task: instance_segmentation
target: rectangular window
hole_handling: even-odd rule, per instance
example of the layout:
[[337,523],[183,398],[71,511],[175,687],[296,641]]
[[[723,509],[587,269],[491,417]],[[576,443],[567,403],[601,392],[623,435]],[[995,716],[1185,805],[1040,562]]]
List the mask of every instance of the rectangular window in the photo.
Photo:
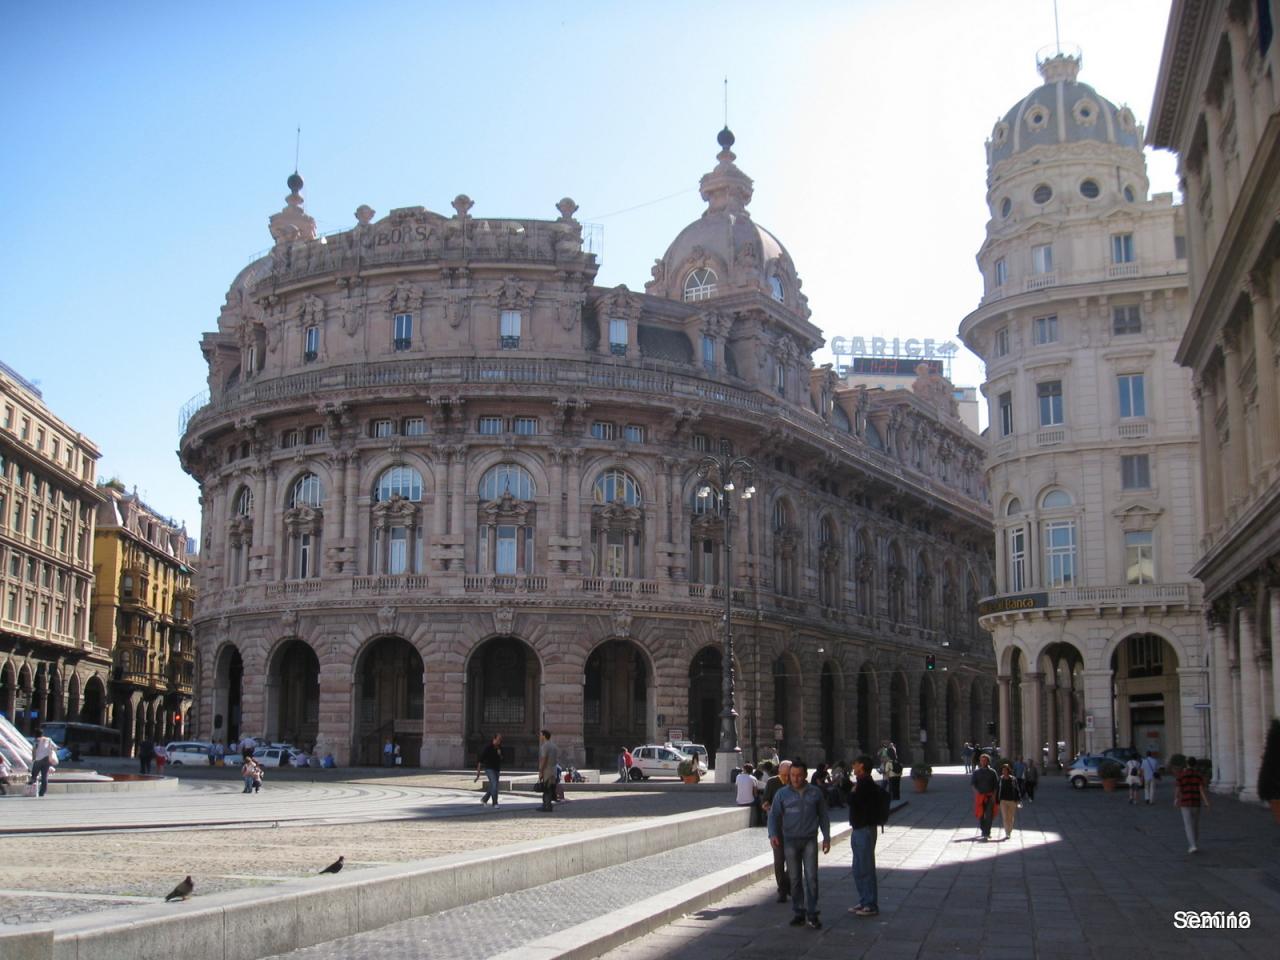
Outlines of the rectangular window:
[[1140,418],[1145,416],[1144,374],[1127,374],[1117,376],[1119,396],[1119,412],[1121,418]]
[[1113,308],[1113,335],[1119,335],[1141,334],[1142,326],[1140,306],[1136,304],[1120,305]]
[[715,342],[713,337],[707,335],[703,335],[702,340],[702,362],[705,369],[709,371],[714,370],[715,366]]
[[780,363],[775,363],[775,386],[776,390],[779,395],[785,395],[786,387],[786,368]]
[[591,426],[591,434],[592,438],[600,440],[615,440],[617,431],[615,423],[603,421],[594,421]]
[[1012,395],[1010,391],[999,395],[998,403],[1001,437],[1010,436],[1014,431]]
[[513,525],[501,525],[497,527],[494,572],[501,575],[513,575],[518,572],[517,555],[517,535],[519,528]]
[[22,624],[27,625],[31,625],[33,608],[33,599],[29,594],[24,597]]
[[1130,584],[1154,583],[1153,534],[1149,531],[1125,533],[1125,548],[1126,582]]
[[18,596],[15,591],[10,591],[8,595],[7,612],[6,616],[8,620],[15,621],[17,616],[17,602]]
[[478,418],[477,430],[480,435],[500,435],[503,431],[503,418],[498,416],[483,416]]
[[1150,467],[1148,454],[1121,455],[1122,481],[1122,490],[1150,489]]
[[407,573],[407,549],[408,543],[406,527],[391,527],[389,534],[388,573],[395,575]]
[[1112,262],[1115,264],[1130,263],[1134,261],[1134,246],[1132,233],[1112,234]]
[[1175,258],[1179,260],[1186,260],[1186,237],[1182,235],[1175,235],[1174,240],[1174,244]]
[[1047,381],[1037,384],[1037,390],[1040,427],[1046,427],[1064,424],[1062,381]]
[[40,629],[47,629],[49,624],[49,605],[47,601],[42,601],[40,605],[39,624]]
[[327,428],[324,426],[313,426],[307,429],[307,443],[312,445],[327,442]]
[[286,448],[292,448],[299,445],[299,431],[295,429],[285,430],[282,436],[282,446]]
[[421,436],[426,434],[426,428],[425,419],[420,417],[405,418],[402,425],[402,433],[406,436]]
[[1058,342],[1058,323],[1056,315],[1049,315],[1033,319],[1033,339],[1035,344],[1042,345]]
[[519,347],[521,336],[521,312],[517,310],[502,310],[500,317],[500,348],[505,349],[515,349]]
[[1000,357],[1008,356],[1009,350],[1009,331],[1008,327],[1002,327],[996,331],[994,340],[995,356]]
[[1046,587],[1062,587],[1075,585],[1076,549],[1076,526],[1074,520],[1049,521],[1045,525],[1046,564]]
[[692,445],[694,450],[698,452],[706,452],[708,445],[708,439],[706,435],[700,434],[694,434],[692,438]]
[[1004,258],[1000,258],[995,262],[994,269],[994,286],[999,287],[1004,286],[1007,280],[1007,266]]
[[1026,531],[1025,527],[1020,526],[1009,530],[1009,591],[1015,593],[1021,592],[1026,589]]
[[30,434],[30,418],[23,416],[21,424],[20,439],[24,441],[28,441]]
[[538,431],[538,423],[537,418],[531,417],[516,417],[514,420],[514,433],[518,435],[529,436],[537,435]]
[[404,351],[410,349],[412,344],[413,328],[413,315],[409,313],[395,314],[394,321],[394,327],[393,346],[396,351]]
[[394,433],[394,422],[389,419],[374,420],[371,426],[371,435],[376,438],[383,438],[392,436]]
[[1051,244],[1032,246],[1032,260],[1033,272],[1037,274],[1045,274],[1053,272],[1053,252]]
[[635,425],[627,424],[624,429],[624,437],[627,442],[643,443],[645,439],[645,428],[640,425]]
[[318,357],[319,337],[319,328],[316,326],[310,326],[306,328],[304,335],[304,361],[309,362],[313,361]]
[[628,339],[628,328],[626,320],[613,318],[609,320],[609,334],[610,352],[615,355],[625,355],[627,351]]
[[14,407],[10,405],[5,405],[4,412],[3,427],[6,429],[11,429],[14,416]]
[[45,443],[45,432],[43,428],[37,428],[36,435],[36,450],[43,451]]

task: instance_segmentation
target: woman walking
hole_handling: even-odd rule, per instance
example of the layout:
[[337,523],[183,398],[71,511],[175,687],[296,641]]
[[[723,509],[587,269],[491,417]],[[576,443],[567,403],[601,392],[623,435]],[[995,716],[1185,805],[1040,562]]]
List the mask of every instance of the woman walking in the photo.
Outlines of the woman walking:
[[1126,762],[1124,770],[1125,778],[1129,793],[1129,804],[1137,805],[1139,794],[1143,784],[1140,762],[1136,758],[1132,757]]
[[1020,795],[1018,784],[1012,773],[1011,765],[1007,762],[1002,764],[997,789],[997,798],[999,805],[1001,819],[1005,832],[1005,839],[1010,838],[1014,828]]

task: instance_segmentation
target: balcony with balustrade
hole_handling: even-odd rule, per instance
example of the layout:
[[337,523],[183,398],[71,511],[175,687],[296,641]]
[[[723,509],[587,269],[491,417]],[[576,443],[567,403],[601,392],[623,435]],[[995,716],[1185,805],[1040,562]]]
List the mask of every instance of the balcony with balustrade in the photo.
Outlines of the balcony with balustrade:
[[1147,612],[1164,613],[1197,609],[1201,603],[1202,589],[1198,583],[1180,583],[1176,582],[1118,585],[1064,587],[1038,591],[1034,589],[1016,594],[997,594],[979,601],[980,621],[985,629],[991,630],[998,624],[1021,619],[1066,616],[1076,612],[1097,616]]

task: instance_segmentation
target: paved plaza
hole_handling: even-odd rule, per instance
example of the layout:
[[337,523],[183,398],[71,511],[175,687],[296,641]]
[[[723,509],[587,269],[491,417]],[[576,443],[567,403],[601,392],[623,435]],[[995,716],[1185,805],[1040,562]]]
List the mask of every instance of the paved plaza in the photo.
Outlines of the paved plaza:
[[[1024,805],[1012,840],[977,844],[967,779],[958,768],[941,768],[924,794],[903,793],[908,802],[879,841],[880,917],[854,918],[848,840],[841,838],[821,864],[823,930],[792,929],[789,907],[775,903],[764,830],[741,830],[664,853],[417,918],[281,956],[297,960],[552,956],[577,944],[576,956],[604,955],[617,960],[738,957],[981,957],[988,958],[1273,956],[1280,915],[1280,832],[1266,810],[1217,797],[1203,821],[1201,852],[1189,856],[1168,780],[1161,783],[1157,806],[1129,806],[1123,793],[1075,792],[1056,776],[1043,779],[1038,802]],[[196,877],[197,895],[306,876],[344,852],[350,871],[602,828],[634,825],[640,819],[731,803],[727,793],[708,787],[661,793],[580,794],[549,816],[532,811],[536,799],[505,797],[498,812],[480,806],[470,778],[454,774],[383,776],[371,770],[366,777],[321,783],[278,779],[262,796],[243,798],[231,781],[192,775],[174,795],[0,801],[6,831],[18,823],[78,826],[77,832],[8,834],[6,847],[23,853],[0,862],[0,912],[5,922],[52,921],[90,911],[153,902],[187,872]],[[1249,929],[1175,930],[1175,911],[1249,911]],[[609,942],[592,951],[593,938],[613,932],[661,904],[687,904],[676,921],[640,922],[636,940],[608,952]],[[177,828],[175,822],[208,823],[217,811],[252,809],[256,819],[214,828]],[[149,816],[166,828],[137,829]]]

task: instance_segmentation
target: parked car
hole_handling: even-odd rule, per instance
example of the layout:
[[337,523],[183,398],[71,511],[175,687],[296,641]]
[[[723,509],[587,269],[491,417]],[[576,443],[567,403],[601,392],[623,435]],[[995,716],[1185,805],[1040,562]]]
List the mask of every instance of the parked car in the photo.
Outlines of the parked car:
[[301,755],[301,752],[287,745],[272,745],[255,752],[255,758],[262,767],[266,768],[270,767],[295,766],[294,757]]
[[[632,748],[633,761],[630,776],[633,781],[650,778],[654,776],[675,778],[679,776],[678,766],[688,756],[675,748],[667,745],[649,744]],[[706,764],[699,758],[698,763],[700,773],[706,774]]]
[[1076,789],[1085,789],[1089,784],[1101,785],[1101,778],[1099,774],[1099,766],[1113,758],[1100,755],[1080,755],[1066,769],[1065,776],[1072,787]]
[[709,756],[707,748],[704,745],[687,741],[681,741],[672,745],[683,754],[696,755],[704,768],[708,766],[709,762]]
[[167,743],[164,748],[168,759],[168,763],[174,765],[208,765],[208,758],[211,744],[203,741],[180,741]]
[[1114,760],[1123,766],[1128,760],[1133,759],[1141,761],[1143,756],[1136,750],[1130,747],[1113,747],[1102,751],[1099,756]]

